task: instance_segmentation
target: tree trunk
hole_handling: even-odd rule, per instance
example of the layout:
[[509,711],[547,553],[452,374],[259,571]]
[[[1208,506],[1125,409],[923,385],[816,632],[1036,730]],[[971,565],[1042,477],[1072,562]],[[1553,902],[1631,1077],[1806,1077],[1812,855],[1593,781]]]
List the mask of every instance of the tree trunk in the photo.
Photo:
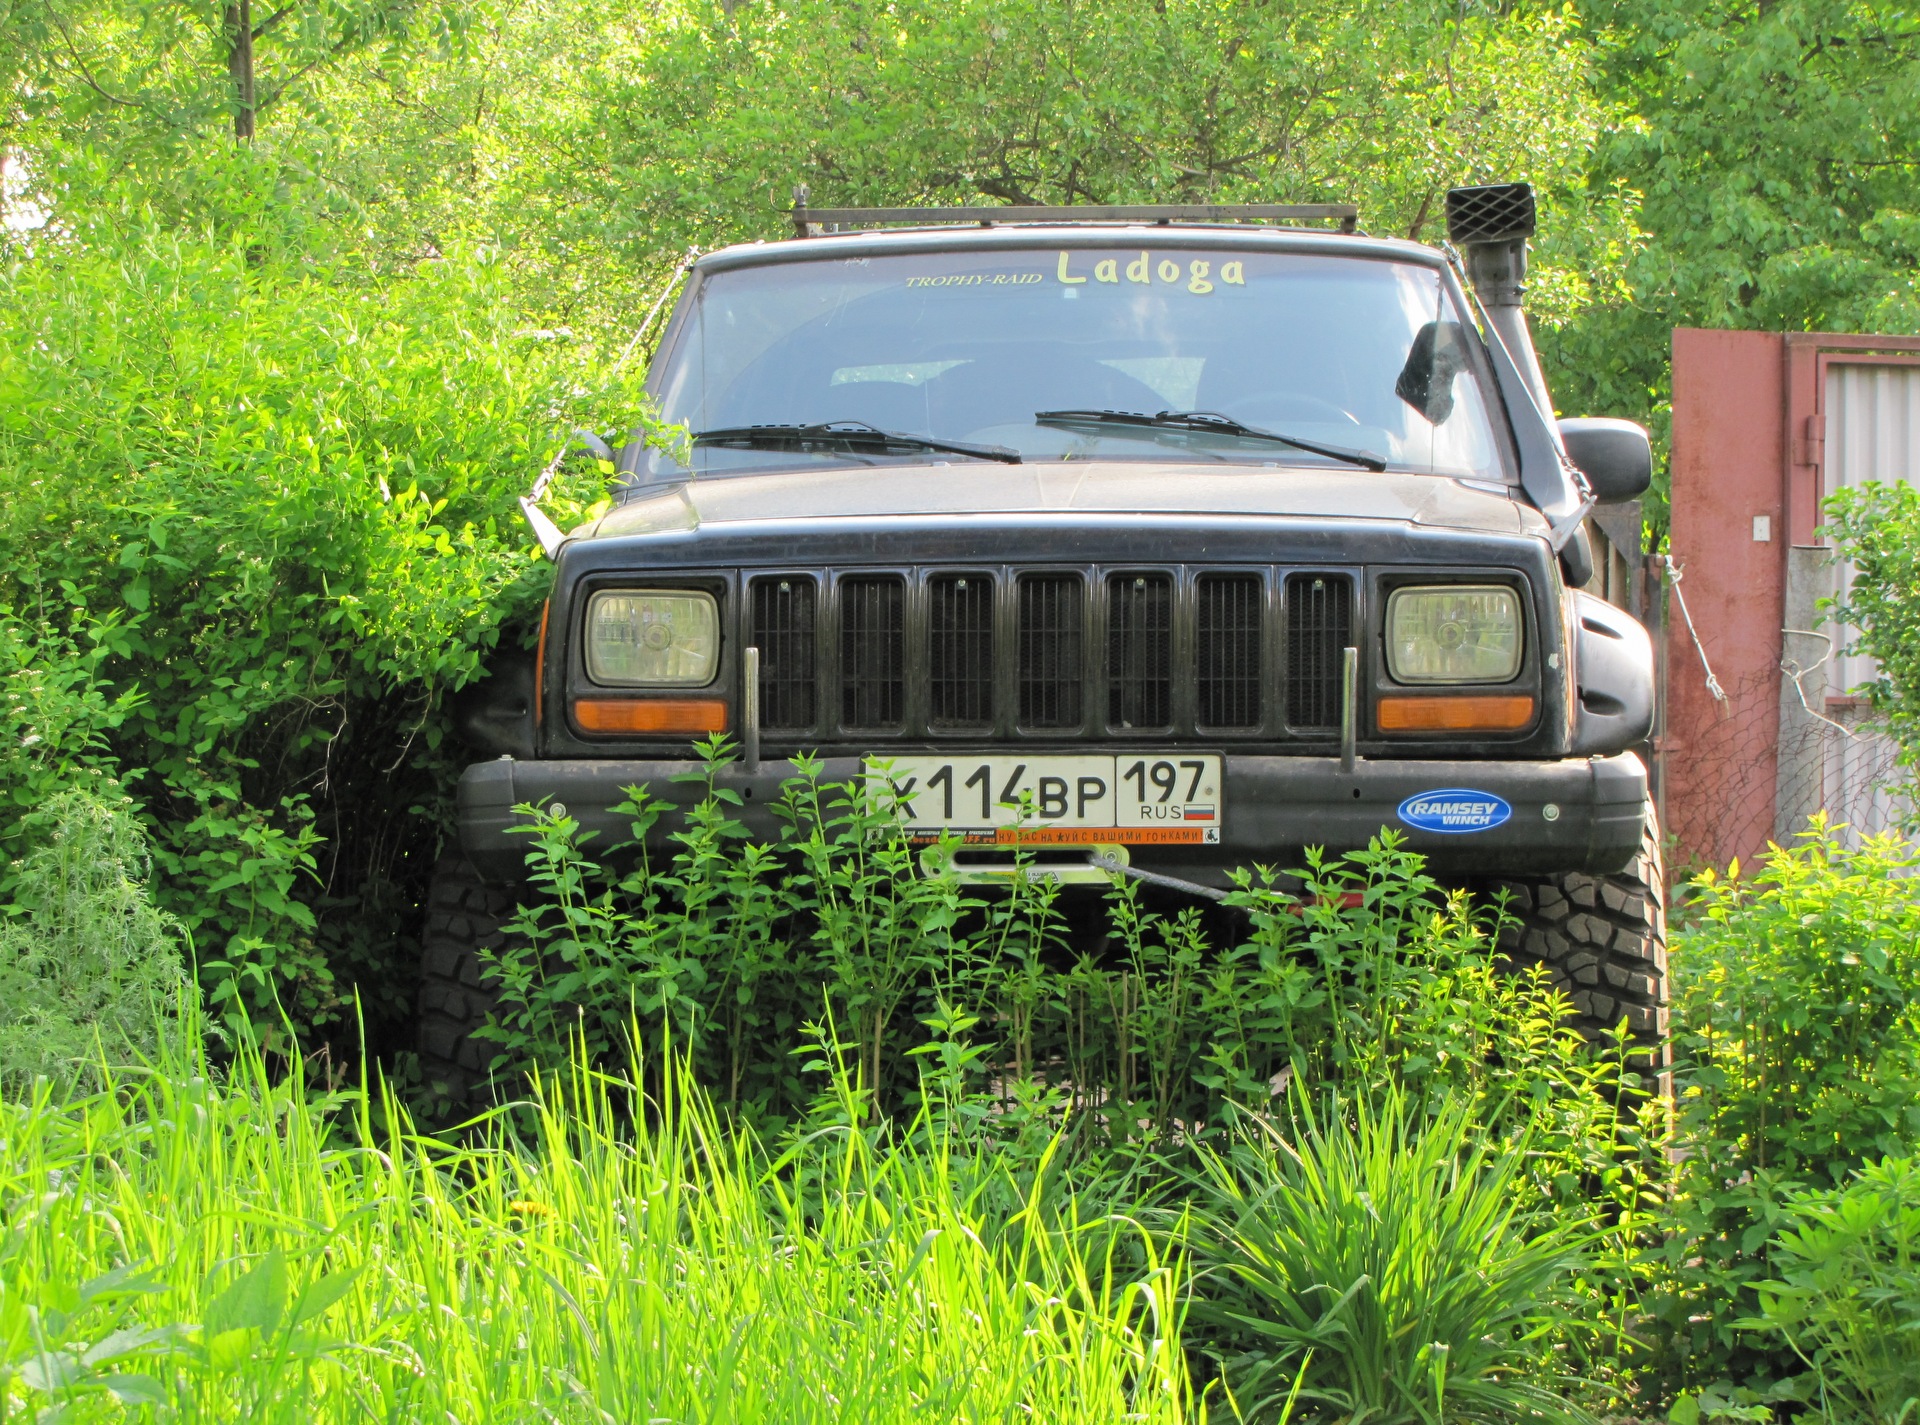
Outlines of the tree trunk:
[[234,134],[237,142],[252,142],[255,130],[255,93],[251,11],[250,0],[231,0],[225,9],[224,26],[229,44],[228,67],[234,90]]

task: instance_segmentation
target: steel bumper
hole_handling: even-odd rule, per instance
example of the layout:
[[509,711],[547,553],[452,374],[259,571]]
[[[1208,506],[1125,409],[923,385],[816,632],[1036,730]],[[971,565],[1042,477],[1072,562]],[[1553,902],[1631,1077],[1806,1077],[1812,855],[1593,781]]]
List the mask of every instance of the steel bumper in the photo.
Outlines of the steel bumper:
[[[1396,829],[1439,875],[1593,873],[1621,870],[1640,847],[1647,787],[1646,770],[1635,754],[1542,761],[1466,761],[1362,759],[1346,773],[1330,758],[1227,754],[1220,839],[1216,844],[1130,846],[1131,864],[1212,885],[1224,884],[1229,869],[1257,863],[1290,871],[1308,845],[1339,851],[1362,847],[1384,827]],[[562,806],[593,836],[587,847],[612,848],[631,839],[629,822],[611,811],[635,785],[670,805],[689,806],[702,794],[699,782],[673,780],[698,770],[697,763],[675,760],[518,760],[503,758],[470,766],[458,783],[457,812],[460,844],[483,872],[506,881],[521,878],[531,844],[518,805]],[[720,783],[741,797],[736,813],[755,835],[773,839],[780,829],[770,809],[793,770],[788,762],[768,761],[754,774],[735,766],[721,773]],[[1439,820],[1423,799],[1440,792],[1477,794],[1508,809],[1498,824],[1449,830],[1419,825]],[[822,758],[823,781],[844,783],[860,775],[859,757]],[[663,847],[676,819],[668,815],[653,831]]]

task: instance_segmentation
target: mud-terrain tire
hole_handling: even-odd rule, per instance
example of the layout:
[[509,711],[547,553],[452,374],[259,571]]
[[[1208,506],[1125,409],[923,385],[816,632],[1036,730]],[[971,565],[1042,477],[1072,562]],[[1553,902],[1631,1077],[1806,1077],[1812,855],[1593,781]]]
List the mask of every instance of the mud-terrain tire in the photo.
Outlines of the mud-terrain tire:
[[505,940],[503,927],[515,911],[516,899],[511,888],[486,881],[463,855],[450,852],[436,863],[429,893],[417,1002],[417,1052],[428,1090],[454,1110],[483,1107],[489,1094],[488,1066],[501,1046],[476,1035],[498,1002],[483,951],[496,951]]
[[1651,1092],[1672,1094],[1665,878],[1659,828],[1653,806],[1648,803],[1640,851],[1623,871],[1607,875],[1569,873],[1551,877],[1497,879],[1485,887],[1495,895],[1506,892],[1508,921],[1501,934],[1501,948],[1511,967],[1523,971],[1540,964],[1575,1004],[1575,1023],[1592,1040],[1610,1039],[1623,1018],[1629,1029],[1629,1060]]

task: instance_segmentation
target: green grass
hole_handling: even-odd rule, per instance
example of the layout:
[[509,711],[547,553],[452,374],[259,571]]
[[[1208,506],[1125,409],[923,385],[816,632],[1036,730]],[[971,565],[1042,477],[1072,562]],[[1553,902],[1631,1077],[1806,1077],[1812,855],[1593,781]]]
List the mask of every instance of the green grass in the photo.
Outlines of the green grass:
[[1297,1094],[1291,1124],[1256,1118],[1224,1153],[1203,1149],[1196,1239],[1207,1276],[1196,1324],[1217,1331],[1241,1405],[1255,1411],[1291,1399],[1353,1425],[1438,1425],[1532,1419],[1573,1425],[1593,1418],[1573,1400],[1592,1389],[1555,1359],[1554,1341],[1564,1339],[1575,1278],[1595,1237],[1589,1216],[1565,1209],[1553,1215],[1528,1175],[1531,1142],[1489,1143],[1469,1100],[1451,1099],[1424,1110],[1394,1090],[1322,1113]]
[[419,1135],[392,1096],[377,1090],[318,1099],[296,1078],[275,1082],[257,1053],[243,1049],[225,1074],[179,1049],[156,1070],[110,1073],[105,1091],[62,1102],[44,1085],[30,1100],[0,1102],[0,1200],[8,1225],[0,1256],[0,1420],[497,1421],[1176,1421],[1197,1416],[1178,1341],[1181,1275],[1125,1220],[1075,1221],[1072,1201],[1050,1203],[1039,1188],[994,1213],[987,1181],[963,1182],[936,1137],[889,1139],[856,1127],[858,1099],[844,1090],[782,1154],[718,1124],[701,1096],[684,1086],[638,1130],[623,1111],[625,1086],[581,1071],[535,1090],[527,1147],[497,1120],[461,1143]]

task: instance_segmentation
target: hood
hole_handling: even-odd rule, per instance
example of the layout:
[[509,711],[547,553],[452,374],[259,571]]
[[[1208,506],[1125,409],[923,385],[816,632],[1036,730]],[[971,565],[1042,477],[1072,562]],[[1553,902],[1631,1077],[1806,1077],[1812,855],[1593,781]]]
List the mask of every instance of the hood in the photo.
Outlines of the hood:
[[1340,518],[1387,521],[1496,534],[1517,534],[1546,527],[1539,514],[1508,493],[1441,477],[1290,467],[1074,462],[1013,466],[967,462],[954,464],[839,468],[705,479],[651,489],[641,486],[600,519],[573,532],[576,538],[594,538],[692,532],[704,526],[915,516],[1033,516],[1091,514]]

